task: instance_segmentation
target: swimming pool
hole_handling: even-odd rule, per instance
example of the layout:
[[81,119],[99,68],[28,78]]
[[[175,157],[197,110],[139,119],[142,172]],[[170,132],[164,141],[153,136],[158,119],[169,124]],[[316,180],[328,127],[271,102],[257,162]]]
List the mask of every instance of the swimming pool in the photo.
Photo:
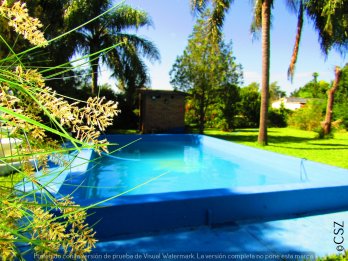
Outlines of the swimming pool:
[[[299,182],[307,182],[305,174],[301,175],[300,161],[296,162],[298,168],[284,169],[282,162],[270,164],[266,162],[260,162],[251,155],[244,157],[228,147],[223,147],[219,150],[208,144],[203,145],[198,136],[177,136],[169,139],[162,135],[156,141],[146,138],[138,141],[122,149],[96,159],[94,167],[88,177],[86,198],[106,198],[129,190],[128,195],[198,190],[208,189],[285,184]],[[152,179],[152,182],[132,190],[131,189]],[[110,151],[116,150],[118,147],[110,147]]]
[[182,227],[222,224],[240,220],[265,218],[269,219],[321,212],[348,209],[348,170],[257,149],[202,135],[107,135],[108,141],[118,143],[118,147],[109,147],[110,151],[123,148],[108,155],[93,156],[93,162],[88,165],[87,175],[82,176],[70,173],[60,192],[67,193],[72,184],[82,184],[74,193],[74,198],[82,205],[96,202],[118,195],[123,195],[107,202],[91,211],[97,214],[90,217],[90,223],[104,218],[96,227],[100,238],[115,235],[137,233]]

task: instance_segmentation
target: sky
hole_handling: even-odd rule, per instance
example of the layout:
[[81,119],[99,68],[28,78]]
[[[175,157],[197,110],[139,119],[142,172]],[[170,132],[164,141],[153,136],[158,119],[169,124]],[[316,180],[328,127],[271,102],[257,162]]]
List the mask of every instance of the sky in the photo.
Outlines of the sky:
[[[289,94],[313,79],[313,72],[319,73],[319,80],[324,80],[330,82],[334,79],[334,66],[343,66],[348,62],[347,57],[343,57],[333,49],[326,58],[321,52],[316,31],[311,23],[305,19],[303,31],[296,68],[294,80],[292,84],[287,78],[287,71],[291,56],[296,33],[297,15],[289,11],[284,1],[276,1],[272,11],[271,50],[270,82],[276,81],[281,88]],[[153,63],[147,62],[151,79],[151,89],[172,89],[169,73],[175,61],[176,57],[182,54],[188,42],[188,38],[191,33],[197,18],[190,10],[190,0],[126,0],[125,3],[135,8],[146,11],[152,19],[154,26],[142,28],[135,33],[151,41],[158,47],[162,61]],[[252,39],[250,32],[250,26],[252,18],[252,6],[250,0],[236,0],[232,5],[226,17],[223,30],[225,42],[232,41],[233,45],[232,50],[237,62],[243,66],[244,86],[254,82],[261,83],[261,39]],[[114,81],[108,77],[108,73],[102,68],[103,74],[101,83],[107,82],[114,86]]]

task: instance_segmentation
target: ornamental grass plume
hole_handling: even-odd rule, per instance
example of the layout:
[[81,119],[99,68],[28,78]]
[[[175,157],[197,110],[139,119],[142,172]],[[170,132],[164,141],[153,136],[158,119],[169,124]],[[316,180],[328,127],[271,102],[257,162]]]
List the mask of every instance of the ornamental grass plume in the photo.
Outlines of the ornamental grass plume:
[[26,8],[26,3],[16,2],[10,7],[6,0],[3,0],[0,6],[0,15],[5,18],[9,20],[8,24],[11,28],[12,26],[16,32],[21,35],[26,39],[32,44],[38,46],[45,46],[48,44],[46,39],[44,37],[43,33],[39,30],[42,26],[41,22],[37,19],[29,16],[27,6]]
[[[101,132],[111,125],[113,117],[119,113],[117,103],[113,101],[106,101],[104,97],[89,98],[86,102],[80,101],[72,103],[45,85],[45,79],[37,69],[27,69],[10,49],[11,55],[0,61],[1,66],[0,75],[0,126],[6,133],[0,133],[0,138],[4,137],[21,141],[19,145],[14,145],[9,156],[5,154],[0,157],[0,164],[7,164],[16,171],[16,175],[31,181],[39,189],[29,192],[15,190],[13,186],[7,187],[0,185],[0,260],[9,260],[22,259],[26,253],[33,253],[41,260],[52,260],[61,254],[65,254],[74,259],[86,260],[86,254],[90,253],[96,242],[95,233],[86,221],[87,211],[74,202],[71,196],[64,196],[57,200],[46,188],[46,184],[41,184],[35,175],[40,169],[44,174],[49,175],[48,158],[61,166],[69,166],[69,162],[64,155],[70,151],[61,147],[60,141],[69,140],[78,149],[85,147],[92,148],[99,152],[103,150],[107,151],[107,141],[99,139]],[[48,44],[40,29],[42,25],[39,20],[29,16],[25,3],[16,2],[11,5],[5,0],[0,3],[0,16],[8,20],[8,25],[34,45],[42,47]],[[20,162],[20,167],[11,166],[12,161]],[[62,140],[53,139],[51,133]],[[75,133],[75,137],[70,136],[69,132]]]

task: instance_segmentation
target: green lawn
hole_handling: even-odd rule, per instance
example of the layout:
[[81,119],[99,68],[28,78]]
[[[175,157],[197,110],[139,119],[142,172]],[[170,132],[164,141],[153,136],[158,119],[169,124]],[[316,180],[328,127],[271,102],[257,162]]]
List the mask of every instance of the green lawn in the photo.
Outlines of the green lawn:
[[261,148],[275,152],[303,158],[336,166],[346,168],[348,169],[348,132],[336,132],[333,139],[316,139],[317,134],[314,132],[306,131],[290,128],[268,128],[269,141],[269,145],[264,147],[258,145],[257,143],[258,129],[239,129],[234,132],[225,132],[214,130],[206,130],[205,134],[246,145]]
[[4,176],[0,176],[0,193],[2,193],[2,190],[5,189],[12,189],[14,186],[16,184],[22,180],[24,176],[20,174],[10,174],[12,175]]

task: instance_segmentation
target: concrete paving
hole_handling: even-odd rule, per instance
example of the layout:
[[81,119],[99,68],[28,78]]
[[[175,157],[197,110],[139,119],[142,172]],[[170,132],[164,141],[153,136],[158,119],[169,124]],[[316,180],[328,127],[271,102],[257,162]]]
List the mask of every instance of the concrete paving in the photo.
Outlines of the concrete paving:
[[[335,235],[337,243],[345,239],[345,234],[341,235],[342,231],[338,235],[334,234],[334,228],[339,228],[338,224],[334,227],[334,222],[343,225],[348,224],[348,211],[337,213],[273,221],[266,221],[254,223],[247,222],[239,223],[226,227],[213,228],[203,227],[197,229],[170,231],[134,237],[119,238],[106,242],[99,242],[93,254],[89,256],[89,260],[186,260],[303,260],[313,260],[317,257],[339,253],[336,246],[348,247],[348,238],[341,244],[335,244],[334,239]],[[174,253],[179,255],[170,255]]]

